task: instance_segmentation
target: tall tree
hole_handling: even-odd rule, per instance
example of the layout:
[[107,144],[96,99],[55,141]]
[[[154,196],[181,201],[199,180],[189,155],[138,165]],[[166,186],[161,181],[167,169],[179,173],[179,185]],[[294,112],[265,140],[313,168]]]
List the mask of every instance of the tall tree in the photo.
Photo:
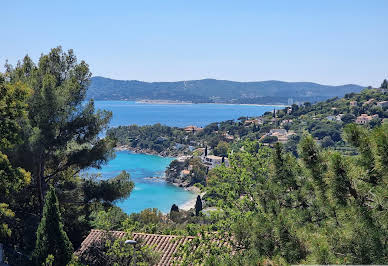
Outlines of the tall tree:
[[13,154],[14,160],[32,173],[32,190],[36,193],[39,209],[42,208],[44,195],[48,188],[48,184],[59,182],[62,172],[71,170],[75,174],[87,167],[97,167],[106,162],[113,154],[114,141],[108,138],[99,138],[99,134],[106,128],[111,118],[111,113],[106,111],[95,111],[93,100],[86,103],[84,102],[91,75],[88,65],[84,61],[78,62],[72,50],[64,52],[61,47],[53,48],[49,54],[40,56],[38,64],[34,64],[28,55],[14,68],[7,66],[7,73],[10,77],[11,83],[15,84],[21,81],[26,83],[33,91],[28,103],[29,119],[28,124],[25,125],[24,142]]
[[200,195],[198,195],[196,200],[195,207],[195,213],[197,217],[202,209],[202,201]]
[[62,218],[60,213],[58,200],[53,187],[52,186],[46,195],[43,212],[43,216],[39,225],[36,236],[37,236],[35,249],[33,255],[34,261],[36,265],[41,265],[46,259],[50,255],[54,256],[54,264],[59,266],[66,265],[72,259],[73,247],[63,228]]
[[30,174],[23,169],[12,165],[6,153],[8,151],[21,141],[21,129],[20,125],[22,120],[26,117],[26,101],[29,91],[26,86],[19,82],[13,85],[8,83],[3,75],[0,74],[0,243],[2,238],[9,236],[11,232],[6,222],[8,220],[14,216],[14,212],[9,208],[10,196],[12,193],[21,189],[30,181]]

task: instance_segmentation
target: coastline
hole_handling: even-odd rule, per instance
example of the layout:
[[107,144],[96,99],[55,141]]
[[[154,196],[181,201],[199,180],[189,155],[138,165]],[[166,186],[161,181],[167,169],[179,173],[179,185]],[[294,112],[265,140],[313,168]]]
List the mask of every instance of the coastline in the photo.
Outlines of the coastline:
[[[172,104],[187,105],[195,104],[222,105],[228,105],[249,106],[266,106],[283,107],[287,107],[291,106],[287,104],[276,103],[270,104],[272,103],[264,104],[254,104],[234,103],[225,103],[219,102],[215,103],[203,102],[199,102],[197,103],[185,101],[164,100],[135,100],[137,101],[121,99],[123,100],[111,100],[114,101],[121,101],[134,102],[138,104],[148,104],[150,105],[155,104],[155,105],[159,104],[174,105]],[[109,100],[98,100],[101,101],[111,101]]]
[[199,195],[201,196],[201,199],[205,193],[201,193],[199,189],[196,187],[193,186],[191,187],[184,188],[185,190],[190,191],[193,193],[193,198],[178,206],[179,208],[185,211],[189,211],[191,209],[195,208],[195,205],[198,194]]

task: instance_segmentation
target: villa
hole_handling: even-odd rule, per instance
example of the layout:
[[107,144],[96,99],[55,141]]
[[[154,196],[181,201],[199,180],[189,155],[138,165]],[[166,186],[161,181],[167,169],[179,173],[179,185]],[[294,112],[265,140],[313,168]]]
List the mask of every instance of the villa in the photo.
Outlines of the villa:
[[208,156],[203,156],[202,159],[203,164],[204,164],[210,168],[208,169],[212,169],[222,164],[223,162],[221,161],[225,160],[224,161],[225,166],[229,167],[229,163],[228,158],[224,157],[217,156],[213,155],[206,155]]
[[203,128],[196,127],[196,126],[191,125],[184,128],[185,133],[186,132],[193,133],[198,132],[203,130]]
[[366,114],[360,114],[362,115],[358,116],[355,122],[355,123],[360,124],[368,124],[372,119],[377,118],[378,118],[378,115],[375,115],[369,116]]
[[254,124],[255,125],[260,125],[264,123],[262,122],[264,122],[262,118],[258,118],[250,120],[245,120],[244,125],[247,126]]
[[262,140],[267,136],[270,136],[277,137],[278,141],[278,142],[283,143],[283,144],[287,142],[290,136],[295,135],[295,132],[293,131],[288,131],[284,129],[271,129],[270,132],[264,135],[259,139]]

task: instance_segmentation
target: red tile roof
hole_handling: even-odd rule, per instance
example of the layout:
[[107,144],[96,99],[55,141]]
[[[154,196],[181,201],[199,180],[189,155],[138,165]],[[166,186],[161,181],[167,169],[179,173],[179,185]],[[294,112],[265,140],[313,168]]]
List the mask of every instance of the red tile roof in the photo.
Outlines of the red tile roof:
[[[142,240],[142,244],[144,244],[148,246],[152,249],[160,254],[160,262],[156,265],[172,265],[174,259],[177,260],[178,259],[173,257],[175,253],[181,245],[186,243],[186,242],[190,241],[195,237],[185,236],[165,235],[153,234],[137,233],[133,233],[131,238],[135,240]],[[90,233],[82,243],[80,248],[76,253],[77,256],[81,256],[93,243],[103,239],[107,231],[99,230],[93,229]],[[108,231],[109,234],[114,238],[121,238],[128,237],[128,234],[126,232],[118,231]]]

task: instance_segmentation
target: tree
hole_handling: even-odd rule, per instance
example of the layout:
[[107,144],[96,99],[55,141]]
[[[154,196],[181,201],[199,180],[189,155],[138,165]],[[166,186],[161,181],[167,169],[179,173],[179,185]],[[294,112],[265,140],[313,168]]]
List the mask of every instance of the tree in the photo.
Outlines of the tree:
[[171,208],[170,212],[179,212],[179,209],[177,205],[175,204],[173,204]]
[[14,68],[7,66],[7,74],[10,78],[10,83],[17,84],[24,81],[33,91],[28,100],[28,123],[25,123],[23,144],[18,146],[13,153],[14,161],[23,166],[32,174],[31,190],[35,193],[38,200],[39,209],[43,208],[43,199],[50,183],[57,183],[64,171],[71,171],[75,174],[87,167],[98,167],[113,156],[114,140],[107,138],[101,139],[98,134],[107,128],[112,113],[104,111],[95,111],[93,101],[84,102],[91,75],[88,65],[83,61],[78,63],[73,51],[63,52],[61,46],[51,50],[49,54],[41,56],[37,65],[27,56]]
[[323,137],[323,138],[321,142],[321,146],[325,148],[329,147],[334,145],[334,141],[332,140],[330,136],[327,136]]
[[46,259],[50,255],[54,256],[54,265],[66,265],[72,259],[73,247],[63,228],[62,218],[60,213],[58,200],[53,187],[52,186],[46,195],[43,210],[43,216],[37,230],[36,236],[37,236],[35,249],[33,253],[33,258],[36,265],[41,265]]
[[341,119],[344,124],[348,124],[354,122],[356,117],[352,114],[348,113],[344,115],[343,115]]
[[202,209],[202,201],[200,195],[198,195],[196,200],[195,207],[195,213],[197,217]]
[[384,79],[384,80],[381,85],[381,88],[384,89],[388,89],[388,83],[387,79]]
[[5,238],[10,236],[11,232],[6,221],[12,219],[15,215],[13,211],[9,208],[10,196],[14,193],[21,190],[26,185],[30,182],[31,177],[30,174],[20,167],[14,167],[6,154],[8,151],[21,141],[21,135],[22,129],[20,125],[26,117],[27,113],[26,111],[27,107],[26,100],[30,92],[30,91],[25,85],[20,82],[13,84],[6,82],[5,78],[0,72],[0,242],[3,237]]
[[222,157],[227,157],[228,154],[228,150],[229,146],[227,142],[221,141],[220,141],[216,147],[214,149],[214,155]]

